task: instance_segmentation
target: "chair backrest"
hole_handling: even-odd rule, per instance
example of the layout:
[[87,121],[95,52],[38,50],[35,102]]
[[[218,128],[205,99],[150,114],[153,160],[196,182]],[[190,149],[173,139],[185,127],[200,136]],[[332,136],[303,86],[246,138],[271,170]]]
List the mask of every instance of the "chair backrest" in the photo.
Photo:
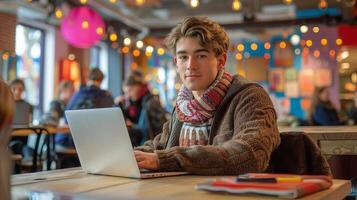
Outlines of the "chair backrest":
[[270,173],[286,173],[295,174],[318,175],[331,175],[331,171],[328,162],[322,154],[319,147],[317,145],[310,137],[303,132],[280,132],[281,144],[273,152],[270,159],[269,165],[266,171]]

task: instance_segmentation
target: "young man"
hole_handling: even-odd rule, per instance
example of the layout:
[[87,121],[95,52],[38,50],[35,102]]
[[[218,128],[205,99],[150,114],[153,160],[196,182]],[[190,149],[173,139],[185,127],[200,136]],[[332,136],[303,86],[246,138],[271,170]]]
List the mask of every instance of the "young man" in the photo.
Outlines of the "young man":
[[233,76],[224,70],[229,42],[227,34],[220,25],[205,18],[195,17],[189,17],[177,25],[166,38],[167,46],[173,51],[178,73],[183,83],[183,87],[179,91],[175,108],[170,121],[164,125],[163,132],[153,140],[146,142],[143,146],[136,148],[135,155],[139,167],[149,169],[164,171],[183,170],[194,174],[209,175],[234,175],[249,172],[262,172],[267,168],[272,151],[279,145],[280,139],[276,121],[276,114],[271,101],[269,97],[262,87],[239,76]]

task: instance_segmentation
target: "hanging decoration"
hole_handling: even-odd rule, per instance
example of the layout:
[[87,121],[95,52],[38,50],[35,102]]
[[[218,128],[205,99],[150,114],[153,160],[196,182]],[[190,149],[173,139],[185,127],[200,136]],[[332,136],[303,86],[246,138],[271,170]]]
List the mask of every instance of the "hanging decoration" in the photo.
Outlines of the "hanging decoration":
[[72,9],[70,12],[62,21],[61,26],[61,31],[63,36],[67,42],[76,47],[81,48],[88,48],[95,44],[102,38],[104,34],[105,26],[104,22],[101,16],[95,11],[87,6],[82,6]]

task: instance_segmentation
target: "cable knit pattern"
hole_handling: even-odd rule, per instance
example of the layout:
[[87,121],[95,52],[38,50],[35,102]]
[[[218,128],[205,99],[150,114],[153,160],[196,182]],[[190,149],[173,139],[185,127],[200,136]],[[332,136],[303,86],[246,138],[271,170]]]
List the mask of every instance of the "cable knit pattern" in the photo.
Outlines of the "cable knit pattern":
[[205,146],[200,145],[196,145],[188,147],[179,147],[179,138],[182,125],[174,111],[170,122],[165,124],[162,134],[158,135],[153,141],[149,141],[136,149],[157,153],[159,160],[160,170],[166,171],[179,170],[184,170],[194,174],[207,175],[235,175],[250,172],[263,172],[268,166],[272,151],[279,145],[280,139],[276,121],[276,114],[271,101],[268,95],[260,85],[250,82],[244,78],[239,76],[234,76],[233,81],[226,95],[217,109],[214,115],[210,133],[209,134],[209,144]]

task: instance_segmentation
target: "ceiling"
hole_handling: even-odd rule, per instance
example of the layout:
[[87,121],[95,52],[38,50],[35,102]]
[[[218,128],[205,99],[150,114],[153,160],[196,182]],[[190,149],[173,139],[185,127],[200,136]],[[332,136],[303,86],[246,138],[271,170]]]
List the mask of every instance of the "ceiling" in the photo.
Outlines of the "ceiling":
[[319,16],[312,14],[313,17],[305,16],[305,19],[296,19],[297,13],[314,13],[322,13],[318,6],[321,0],[293,0],[291,4],[284,4],[284,0],[240,0],[242,6],[240,11],[234,11],[232,8],[232,0],[200,0],[199,6],[195,8],[190,7],[189,0],[145,0],[144,4],[139,6],[132,0],[119,0],[111,4],[109,0],[95,0],[87,2],[105,15],[119,19],[127,25],[139,30],[150,30],[151,35],[163,36],[177,23],[187,16],[206,16],[213,20],[218,22],[224,26],[229,30],[243,29],[255,32],[261,32],[262,28],[269,27],[285,28],[289,26],[303,23],[307,23],[312,20],[313,23],[328,23],[335,20],[347,19],[353,12],[355,0],[327,0],[328,8],[336,8],[343,15],[336,16],[332,19],[325,15]]

